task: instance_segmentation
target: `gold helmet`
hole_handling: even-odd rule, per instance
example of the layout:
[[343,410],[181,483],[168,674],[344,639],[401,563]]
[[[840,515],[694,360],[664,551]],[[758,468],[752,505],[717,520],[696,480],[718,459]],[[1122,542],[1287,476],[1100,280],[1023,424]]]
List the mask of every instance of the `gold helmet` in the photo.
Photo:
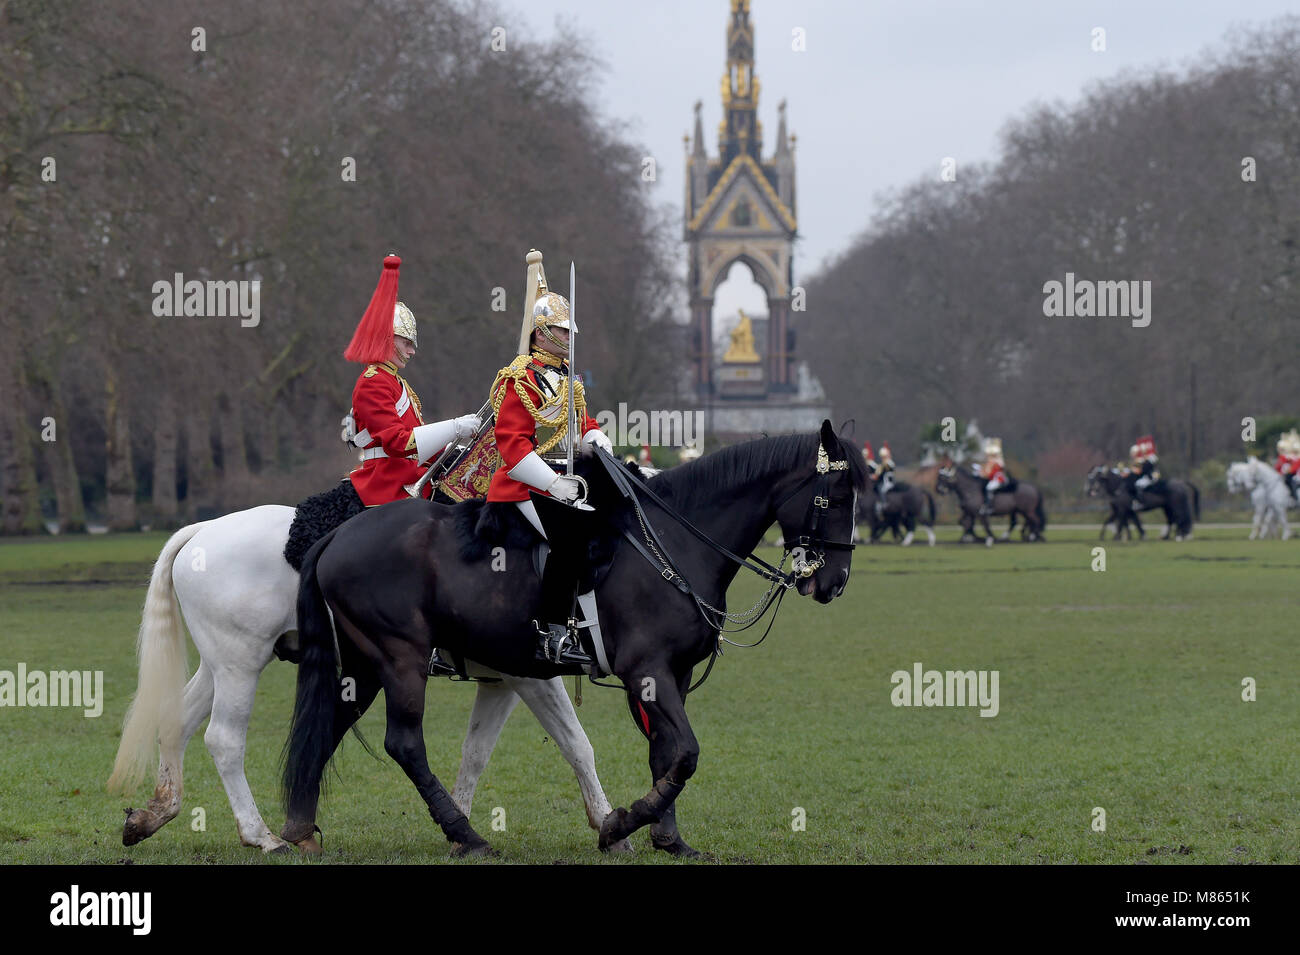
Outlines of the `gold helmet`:
[[1280,454],[1289,455],[1300,455],[1300,431],[1294,428],[1279,437],[1277,444],[1277,449]]
[[983,451],[986,457],[992,459],[1001,459],[1002,455],[1002,444],[1000,438],[994,437],[989,437],[984,442],[983,447]]
[[542,253],[534,249],[526,255],[527,271],[523,318],[520,335],[518,355],[527,355],[531,353],[533,332],[540,329],[553,344],[560,346],[560,341],[548,330],[553,327],[564,328],[575,334],[577,329],[570,324],[570,303],[562,296],[548,289],[542,261]]
[[418,345],[417,338],[416,320],[411,310],[403,303],[399,301],[395,307],[393,321],[393,330],[394,334],[408,339],[414,344]]

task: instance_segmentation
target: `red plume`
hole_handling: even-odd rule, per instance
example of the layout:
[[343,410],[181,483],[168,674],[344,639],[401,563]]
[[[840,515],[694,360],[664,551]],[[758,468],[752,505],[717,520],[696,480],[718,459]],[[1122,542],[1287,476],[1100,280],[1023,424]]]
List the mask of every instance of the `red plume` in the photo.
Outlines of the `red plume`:
[[382,274],[368,307],[344,353],[346,361],[368,364],[383,362],[391,357],[393,349],[393,323],[398,294],[398,282],[401,259],[394,254],[384,258]]

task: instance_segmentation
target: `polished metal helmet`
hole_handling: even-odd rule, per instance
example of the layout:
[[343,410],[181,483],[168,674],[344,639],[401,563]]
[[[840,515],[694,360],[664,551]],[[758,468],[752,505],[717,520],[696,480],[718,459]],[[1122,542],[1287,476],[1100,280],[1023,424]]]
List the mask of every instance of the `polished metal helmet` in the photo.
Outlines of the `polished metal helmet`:
[[414,344],[418,345],[417,338],[416,320],[411,310],[403,302],[398,302],[394,308],[393,329],[394,334],[407,338]]

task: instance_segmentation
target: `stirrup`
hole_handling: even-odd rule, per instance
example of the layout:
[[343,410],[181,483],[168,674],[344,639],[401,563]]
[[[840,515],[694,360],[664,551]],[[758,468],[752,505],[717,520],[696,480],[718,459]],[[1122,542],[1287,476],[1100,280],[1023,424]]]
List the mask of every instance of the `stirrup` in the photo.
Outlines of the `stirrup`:
[[550,624],[544,631],[537,620],[532,621],[540,637],[540,643],[537,653],[537,660],[561,667],[576,667],[578,673],[585,673],[594,665],[594,661],[581,647],[574,620],[570,619],[568,627],[558,624]]
[[460,673],[455,667],[448,663],[442,658],[439,648],[435,647],[429,659],[427,675],[433,677],[459,677]]

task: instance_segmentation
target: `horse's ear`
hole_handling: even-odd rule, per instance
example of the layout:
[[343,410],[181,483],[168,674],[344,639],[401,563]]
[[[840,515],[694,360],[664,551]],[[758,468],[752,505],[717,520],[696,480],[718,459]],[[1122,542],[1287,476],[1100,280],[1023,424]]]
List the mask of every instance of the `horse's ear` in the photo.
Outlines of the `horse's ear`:
[[856,419],[851,417],[842,423],[839,430],[840,435],[846,438],[851,438],[854,434],[856,430]]
[[829,419],[824,419],[820,432],[820,436],[821,446],[829,453],[833,451],[836,447],[838,442],[834,429]]

